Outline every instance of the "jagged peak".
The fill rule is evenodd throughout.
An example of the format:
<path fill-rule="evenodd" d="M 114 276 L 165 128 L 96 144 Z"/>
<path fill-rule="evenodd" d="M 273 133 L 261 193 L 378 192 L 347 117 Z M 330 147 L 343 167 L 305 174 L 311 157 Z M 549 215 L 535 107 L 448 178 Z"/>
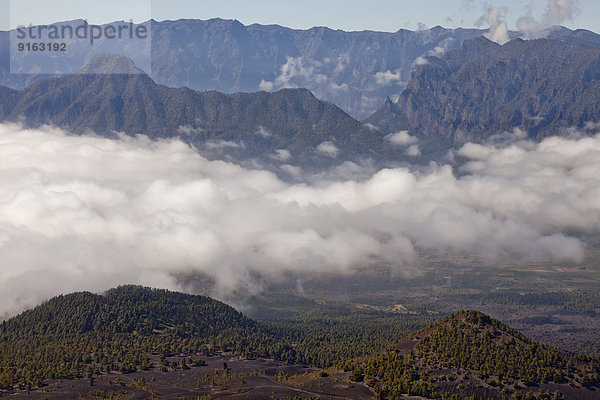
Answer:
<path fill-rule="evenodd" d="M 397 106 L 391 99 L 389 95 L 387 95 L 385 100 L 383 104 L 376 112 L 383 112 L 386 114 L 394 113 L 396 110 Z"/>

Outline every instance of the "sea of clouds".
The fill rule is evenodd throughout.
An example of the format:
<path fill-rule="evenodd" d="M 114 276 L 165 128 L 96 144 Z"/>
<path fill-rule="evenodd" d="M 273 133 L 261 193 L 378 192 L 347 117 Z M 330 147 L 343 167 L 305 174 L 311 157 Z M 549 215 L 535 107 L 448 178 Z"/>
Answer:
<path fill-rule="evenodd" d="M 302 183 L 286 183 L 270 172 L 243 168 L 223 161 L 209 161 L 181 141 L 152 141 L 144 137 L 113 140 L 90 136 L 74 136 L 55 128 L 25 129 L 18 125 L 2 124 L 0 132 L 0 316 L 11 316 L 57 294 L 83 290 L 100 291 L 121 284 L 139 284 L 179 290 L 177 276 L 202 273 L 215 281 L 214 296 L 225 296 L 228 292 L 261 290 L 253 281 L 258 275 L 263 282 L 282 280 L 287 274 L 351 273 L 356 268 L 384 264 L 403 274 L 411 274 L 420 250 L 431 250 L 476 254 L 489 261 L 509 259 L 526 261 L 581 262 L 586 251 L 582 241 L 564 232 L 597 231 L 600 227 L 600 134 L 548 139 L 536 144 L 519 137 L 510 144 L 500 141 L 490 144 L 466 144 L 452 155 L 467 161 L 456 171 L 449 165 L 432 165 L 420 171 L 405 168 L 385 169 L 370 173 L 366 179 L 349 177 L 312 179 Z"/>

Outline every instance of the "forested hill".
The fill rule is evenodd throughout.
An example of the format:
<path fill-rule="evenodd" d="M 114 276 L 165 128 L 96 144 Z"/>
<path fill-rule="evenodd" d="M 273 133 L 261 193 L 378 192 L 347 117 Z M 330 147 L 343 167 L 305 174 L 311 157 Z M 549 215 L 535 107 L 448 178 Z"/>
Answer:
<path fill-rule="evenodd" d="M 204 296 L 195 296 L 164 290 L 152 289 L 135 286 L 124 286 L 107 291 L 103 296 L 87 292 L 75 293 L 56 297 L 41 306 L 37 307 L 3 323 L 0 328 L 0 334 L 5 337 L 17 332 L 30 332 L 34 334 L 43 335 L 51 332 L 56 335 L 76 335 L 89 333 L 104 334 L 132 333 L 138 335 L 149 335 L 163 333 L 169 333 L 175 336 L 187 338 L 197 336 L 214 336 L 228 329 L 255 329 L 257 324 L 228 305 Z"/>
<path fill-rule="evenodd" d="M 332 308 L 328 311 L 321 305 L 284 320 L 264 321 L 249 319 L 231 307 L 211 298 L 135 286 L 123 286 L 100 295 L 84 292 L 58 296 L 37 307 L 0 324 L 0 391 L 16 388 L 37 388 L 47 379 L 68 379 L 157 370 L 164 366 L 157 360 L 172 357 L 184 357 L 191 363 L 222 352 L 248 358 L 265 357 L 293 364 L 304 364 L 321 367 L 328 367 L 347 358 L 367 355 L 426 325 L 432 320 L 429 316 L 399 316 L 374 313 L 351 314 L 344 308 Z"/>
<path fill-rule="evenodd" d="M 259 331 L 258 325 L 229 306 L 210 298 L 132 286 L 126 286 L 108 291 L 104 296 L 83 292 L 57 297 L 0 325 L 0 389 L 8 389 L 16 385 L 38 387 L 44 379 L 53 378 L 67 379 L 81 377 L 86 373 L 99 374 L 112 371 L 129 372 L 151 368 L 149 354 L 159 354 L 163 356 L 208 354 L 216 350 L 229 350 L 245 356 L 272 355 L 282 356 L 278 343 L 268 335 Z"/>
<path fill-rule="evenodd" d="M 597 399 L 600 387 L 600 360 L 570 354 L 531 340 L 507 326 L 479 312 L 471 311 L 454 314 L 409 336 L 379 353 L 374 348 L 383 349 L 388 342 L 386 332 L 393 332 L 396 341 L 424 321 L 418 316 L 398 316 L 394 326 L 389 326 L 390 315 L 377 314 L 357 316 L 355 320 L 345 319 L 346 327 L 324 316 L 312 322 L 298 323 L 255 322 L 225 304 L 209 298 L 135 286 L 123 286 L 100 295 L 84 292 L 57 297 L 0 325 L 0 391 L 35 389 L 54 379 L 96 378 L 123 374 L 183 370 L 204 365 L 204 358 L 223 352 L 247 358 L 266 357 L 297 364 L 327 367 L 335 360 L 356 381 L 363 381 L 384 398 L 399 398 L 406 394 L 435 398 L 527 398 L 527 392 L 544 392 L 535 396 L 544 399 L 548 390 L 556 398 Z M 365 347 L 376 353 L 367 358 L 345 358 L 366 356 Z M 171 366 L 167 359 L 178 358 L 178 364 Z"/>
<path fill-rule="evenodd" d="M 352 371 L 353 380 L 364 380 L 383 398 L 398 398 L 403 394 L 433 398 L 464 398 L 468 397 L 493 399 L 550 398 L 589 399 L 598 398 L 597 390 L 600 386 L 600 360 L 571 354 L 532 340 L 511 328 L 479 312 L 467 311 L 453 314 L 391 347 L 378 355 L 369 359 L 343 363 L 341 367 Z"/>

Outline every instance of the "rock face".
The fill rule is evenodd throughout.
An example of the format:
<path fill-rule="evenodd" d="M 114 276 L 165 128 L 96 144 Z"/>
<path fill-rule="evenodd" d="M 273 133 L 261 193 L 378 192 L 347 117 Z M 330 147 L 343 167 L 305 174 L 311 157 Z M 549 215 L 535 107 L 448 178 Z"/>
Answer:
<path fill-rule="evenodd" d="M 526 130 L 531 137 L 539 139 L 550 135 L 561 134 L 561 128 L 574 126 L 583 127 L 588 122 L 600 122 L 600 49 L 573 45 L 561 41 L 541 39 L 526 41 L 517 39 L 501 46 L 482 37 L 465 42 L 461 50 L 448 52 L 443 58 L 427 57 L 427 63 L 416 68 L 406 90 L 400 96 L 395 113 L 399 112 L 405 116 L 405 121 L 399 118 L 396 126 L 388 127 L 388 119 L 371 117 L 370 123 L 391 129 L 408 128 L 411 132 L 441 146 L 481 140 L 493 134 L 510 130 L 516 127 Z"/>

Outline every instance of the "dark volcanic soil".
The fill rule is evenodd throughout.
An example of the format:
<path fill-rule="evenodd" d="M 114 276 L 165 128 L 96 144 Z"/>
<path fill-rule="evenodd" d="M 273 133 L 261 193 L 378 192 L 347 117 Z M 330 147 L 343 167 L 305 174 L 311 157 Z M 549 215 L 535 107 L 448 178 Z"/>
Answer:
<path fill-rule="evenodd" d="M 169 368 L 167 372 L 160 372 L 158 358 L 152 360 L 155 366 L 153 370 L 128 374 L 114 373 L 101 375 L 95 379 L 92 386 L 88 379 L 46 381 L 47 386 L 33 391 L 16 391 L 6 392 L 0 397 L 8 399 L 59 399 L 63 400 L 92 399 L 119 399 L 136 400 L 157 398 L 164 399 L 260 399 L 295 398 L 348 399 L 365 400 L 375 398 L 375 394 L 365 385 L 349 382 L 347 373 L 339 372 L 330 372 L 328 377 L 319 377 L 316 369 L 300 366 L 291 366 L 267 359 L 246 360 L 226 355 L 205 358 L 208 366 L 194 367 L 185 370 Z M 307 374 L 298 378 L 288 379 L 289 375 Z M 180 361 L 179 357 L 171 357 L 170 361 Z M 227 372 L 222 368 L 225 361 L 228 367 Z"/>

